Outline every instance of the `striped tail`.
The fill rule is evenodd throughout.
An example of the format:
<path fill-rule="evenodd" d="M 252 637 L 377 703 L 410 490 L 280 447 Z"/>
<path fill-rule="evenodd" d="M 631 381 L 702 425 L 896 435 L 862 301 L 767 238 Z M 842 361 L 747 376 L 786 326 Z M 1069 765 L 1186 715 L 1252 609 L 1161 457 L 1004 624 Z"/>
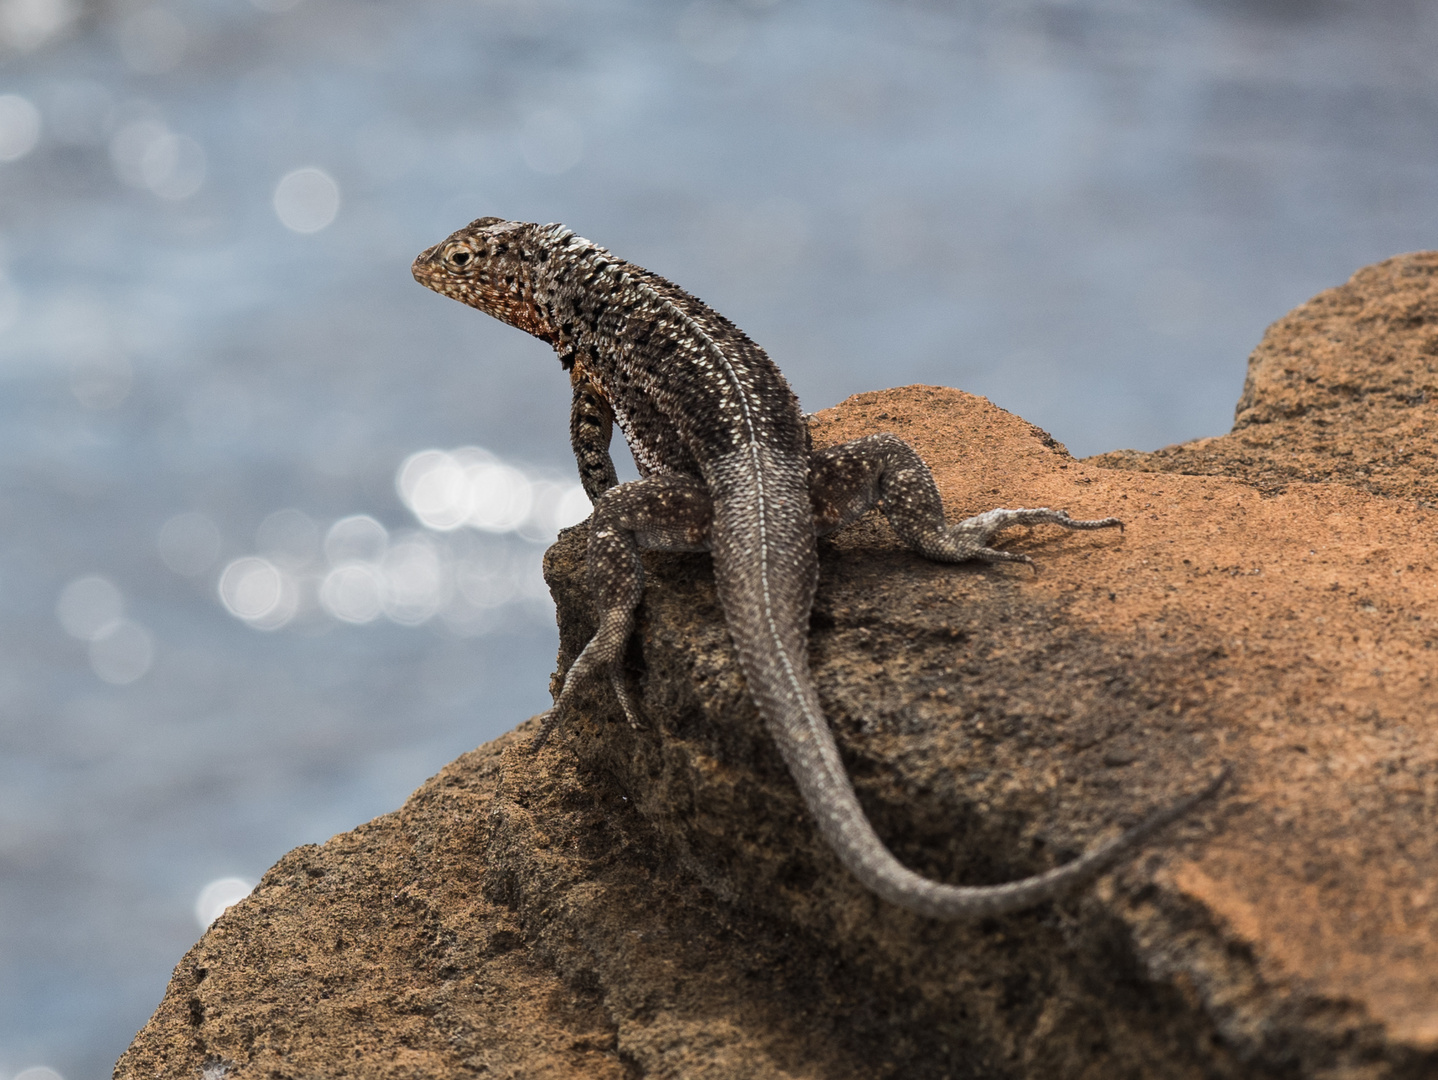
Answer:
<path fill-rule="evenodd" d="M 874 893 L 903 908 L 938 919 L 971 919 L 1010 913 L 1065 895 L 1087 884 L 1130 854 L 1152 835 L 1216 793 L 1228 777 L 1227 770 L 1202 789 L 1155 812 L 1138 825 L 1064 865 L 1038 875 L 999 885 L 971 887 L 946 885 L 909 870 L 884 846 L 860 806 L 817 698 L 807 663 L 807 628 L 817 582 L 817 560 L 805 461 L 751 444 L 706 466 L 705 479 L 713 500 L 714 525 L 711 531 L 717 588 L 747 686 L 824 838 L 851 872 Z"/>

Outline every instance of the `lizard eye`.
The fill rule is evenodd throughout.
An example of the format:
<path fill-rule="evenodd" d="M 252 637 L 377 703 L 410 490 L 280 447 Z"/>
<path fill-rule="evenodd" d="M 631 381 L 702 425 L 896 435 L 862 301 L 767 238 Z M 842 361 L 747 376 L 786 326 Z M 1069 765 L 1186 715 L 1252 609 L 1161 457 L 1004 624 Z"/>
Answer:
<path fill-rule="evenodd" d="M 448 261 L 453 265 L 457 267 L 463 267 L 472 259 L 472 252 L 461 248 L 454 251 L 448 257 Z"/>

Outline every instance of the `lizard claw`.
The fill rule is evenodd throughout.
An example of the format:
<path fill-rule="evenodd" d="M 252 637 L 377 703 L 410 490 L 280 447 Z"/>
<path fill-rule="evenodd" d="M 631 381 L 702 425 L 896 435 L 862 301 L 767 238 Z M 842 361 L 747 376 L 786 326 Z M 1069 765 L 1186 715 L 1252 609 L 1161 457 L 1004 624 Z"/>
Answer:
<path fill-rule="evenodd" d="M 636 730 L 643 728 L 638 707 L 624 680 L 622 669 L 617 661 L 607 661 L 595 653 L 592 642 L 581 653 L 567 673 L 559 695 L 553 706 L 542 715 L 540 728 L 531 746 L 533 753 L 541 749 L 551 734 L 559 725 L 569 710 L 572 697 L 578 686 L 594 674 L 597 667 L 607 667 L 611 685 L 628 722 Z"/>
<path fill-rule="evenodd" d="M 1026 554 L 1008 552 L 1000 549 L 994 549 L 986 547 L 977 548 L 972 554 L 971 557 L 980 561 L 989 562 L 1014 562 L 1027 564 L 1036 570 L 1034 560 Z"/>
<path fill-rule="evenodd" d="M 625 682 L 622 672 L 616 667 L 611 669 L 610 674 L 611 684 L 631 728 L 641 730 L 644 726 L 639 717 L 640 715 L 635 701 Z"/>

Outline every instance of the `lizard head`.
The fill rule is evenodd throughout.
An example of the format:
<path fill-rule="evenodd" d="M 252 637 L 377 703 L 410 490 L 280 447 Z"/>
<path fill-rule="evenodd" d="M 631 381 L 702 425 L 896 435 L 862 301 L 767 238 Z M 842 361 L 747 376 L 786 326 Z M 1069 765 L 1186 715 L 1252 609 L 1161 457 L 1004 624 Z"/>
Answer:
<path fill-rule="evenodd" d="M 557 241 L 561 243 L 573 234 L 559 226 L 509 221 L 496 217 L 482 217 L 420 254 L 412 264 L 412 274 L 421 285 L 460 301 L 553 344 L 557 333 L 550 325 L 543 301 L 547 293 L 545 270 Z"/>

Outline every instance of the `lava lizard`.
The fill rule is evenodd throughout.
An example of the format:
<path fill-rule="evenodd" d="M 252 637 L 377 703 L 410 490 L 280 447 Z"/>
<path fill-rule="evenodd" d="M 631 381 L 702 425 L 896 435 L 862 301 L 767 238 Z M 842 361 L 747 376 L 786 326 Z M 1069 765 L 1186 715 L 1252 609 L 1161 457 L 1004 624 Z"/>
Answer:
<path fill-rule="evenodd" d="M 851 872 L 879 897 L 936 919 L 974 918 L 1011 912 L 1057 897 L 1089 882 L 1222 786 L 1226 774 L 1067 864 L 1028 878 L 989 887 L 954 886 L 928 879 L 903 866 L 879 839 L 859 804 L 818 701 L 807 663 L 807 631 L 818 577 L 817 540 L 879 505 L 904 543 L 930 560 L 1031 563 L 1027 556 L 987 547 L 996 533 L 1013 525 L 1049 524 L 1084 530 L 1120 526 L 1118 519 L 1078 520 L 1053 509 L 997 509 L 948 525 L 931 472 L 911 446 L 882 433 L 816 452 L 796 396 L 767 354 L 722 315 L 656 274 L 625 261 L 563 227 L 483 217 L 420 254 L 411 267 L 417 281 L 539 338 L 554 347 L 572 383 L 571 439 L 583 487 L 593 502 L 586 568 L 600 618 L 598 630 L 570 667 L 555 705 L 545 714 L 535 745 L 542 744 L 585 679 L 607 672 L 631 724 L 639 721 L 619 668 L 643 588 L 640 549 L 711 552 L 717 591 L 746 684 L 824 838 Z M 614 423 L 621 428 L 642 478 L 620 485 L 608 450 Z"/>

